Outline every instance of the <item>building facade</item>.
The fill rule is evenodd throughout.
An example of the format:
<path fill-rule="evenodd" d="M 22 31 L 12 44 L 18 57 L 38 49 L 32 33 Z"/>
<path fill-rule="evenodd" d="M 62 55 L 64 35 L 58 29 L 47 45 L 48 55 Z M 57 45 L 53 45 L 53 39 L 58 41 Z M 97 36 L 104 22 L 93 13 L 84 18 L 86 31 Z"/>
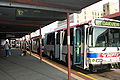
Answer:
<path fill-rule="evenodd" d="M 103 16 L 103 11 L 92 10 L 91 7 L 86 7 L 88 8 L 83 9 L 81 13 L 79 15 L 79 23 L 88 21 L 92 19 L 99 18 Z"/>
<path fill-rule="evenodd" d="M 75 13 L 70 15 L 70 26 L 84 22 L 88 21 L 95 18 L 99 18 L 103 16 L 103 11 L 92 10 L 91 7 L 87 7 L 87 8 L 81 10 L 81 13 Z M 67 23 L 66 20 L 62 20 L 64 21 L 59 21 L 58 24 L 58 28 L 60 28 L 67 27 Z"/>
<path fill-rule="evenodd" d="M 116 4 L 113 2 L 109 2 L 103 5 L 103 14 L 104 16 L 118 12 L 118 10 L 116 8 Z"/>

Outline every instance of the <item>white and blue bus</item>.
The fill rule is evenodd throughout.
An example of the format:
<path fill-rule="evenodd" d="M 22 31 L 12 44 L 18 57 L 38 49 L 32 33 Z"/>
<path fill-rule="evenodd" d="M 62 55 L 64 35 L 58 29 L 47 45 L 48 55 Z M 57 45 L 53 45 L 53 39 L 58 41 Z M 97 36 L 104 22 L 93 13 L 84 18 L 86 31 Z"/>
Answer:
<path fill-rule="evenodd" d="M 81 68 L 93 71 L 96 71 L 100 69 L 110 69 L 111 67 L 112 66 L 119 67 L 120 59 L 120 21 L 111 19 L 99 18 L 97 19 L 91 20 L 87 22 L 75 25 L 70 27 L 70 39 L 71 57 L 71 64 L 74 65 L 80 66 Z M 45 34 L 44 54 L 49 56 L 51 59 L 55 59 L 66 62 L 67 64 L 67 28 L 61 28 L 63 29 L 59 29 L 50 33 Z"/>

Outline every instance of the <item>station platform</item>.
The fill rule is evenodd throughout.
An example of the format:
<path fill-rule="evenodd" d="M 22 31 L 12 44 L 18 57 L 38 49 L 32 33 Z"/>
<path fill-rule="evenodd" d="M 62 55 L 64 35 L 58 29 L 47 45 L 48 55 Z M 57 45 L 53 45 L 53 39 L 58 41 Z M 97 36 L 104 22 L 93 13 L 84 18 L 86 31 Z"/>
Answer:
<path fill-rule="evenodd" d="M 11 49 L 11 53 L 12 55 L 8 57 L 5 57 L 5 52 L 4 50 L 0 50 L 0 80 L 67 80 L 68 75 L 65 73 L 59 70 L 44 62 L 39 60 L 40 59 L 34 58 L 36 57 L 30 56 L 28 53 L 26 56 L 22 56 L 19 54 L 23 53 L 18 49 Z M 72 77 L 72 80 L 79 80 L 77 79 Z M 79 78 L 83 80 L 85 79 Z"/>

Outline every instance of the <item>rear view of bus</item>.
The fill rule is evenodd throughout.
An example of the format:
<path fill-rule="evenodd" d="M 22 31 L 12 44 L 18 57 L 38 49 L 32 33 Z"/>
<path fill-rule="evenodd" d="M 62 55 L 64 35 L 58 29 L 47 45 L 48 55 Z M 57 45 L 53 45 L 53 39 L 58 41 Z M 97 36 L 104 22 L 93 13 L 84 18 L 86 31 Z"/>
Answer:
<path fill-rule="evenodd" d="M 100 69 L 107 69 L 118 67 L 120 66 L 119 64 L 120 60 L 120 21 L 109 19 L 96 19 L 92 21 L 89 27 L 87 37 L 86 35 L 87 44 L 86 49 L 87 57 L 86 61 L 87 67 L 89 67 L 90 70 L 94 71 Z"/>

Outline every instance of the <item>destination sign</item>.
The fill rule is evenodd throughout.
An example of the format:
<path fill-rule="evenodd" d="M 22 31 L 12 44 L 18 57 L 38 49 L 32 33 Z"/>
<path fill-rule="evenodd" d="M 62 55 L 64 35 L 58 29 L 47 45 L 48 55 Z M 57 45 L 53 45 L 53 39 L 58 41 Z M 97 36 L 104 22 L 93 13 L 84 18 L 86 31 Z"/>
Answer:
<path fill-rule="evenodd" d="M 120 27 L 120 22 L 113 21 L 105 20 L 96 19 L 95 21 L 95 25 L 102 26 L 107 26 L 116 27 Z"/>

